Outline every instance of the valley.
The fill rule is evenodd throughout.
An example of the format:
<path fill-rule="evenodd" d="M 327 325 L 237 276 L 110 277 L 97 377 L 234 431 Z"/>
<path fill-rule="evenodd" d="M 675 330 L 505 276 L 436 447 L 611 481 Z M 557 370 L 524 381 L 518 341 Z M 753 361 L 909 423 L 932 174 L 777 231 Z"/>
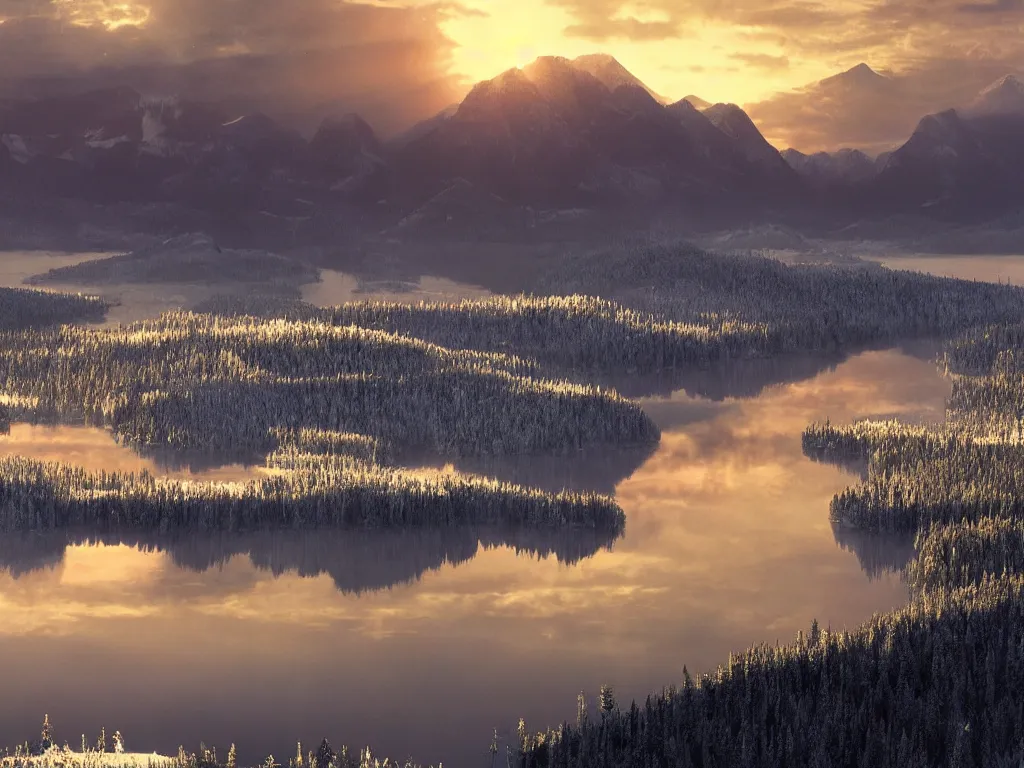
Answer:
<path fill-rule="evenodd" d="M 416 768 L 423 766 L 534 768 L 1009 768 L 1024 764 L 1024 503 L 1024 51 L 1016 2 L 804 4 L 457 3 L 221 0 L 0 1 L 0 680 L 0 768 Z"/>
<path fill-rule="evenodd" d="M 172 755 L 183 737 L 238 744 L 240 760 L 254 762 L 289 749 L 288 738 L 371 743 L 376 751 L 456 764 L 484 762 L 489 731 L 514 750 L 519 716 L 532 726 L 572 719 L 574 695 L 610 684 L 621 699 L 643 697 L 688 670 L 711 672 L 730 652 L 760 642 L 784 642 L 812 616 L 824 626 L 851 628 L 914 600 L 902 573 L 914 556 L 913 536 L 863 532 L 830 524 L 829 500 L 857 481 L 861 468 L 807 459 L 801 439 L 809 423 L 895 419 L 935 427 L 944 423 L 952 385 L 935 364 L 936 336 L 1024 315 L 1019 288 L 889 272 L 879 266 L 789 266 L 757 256 L 723 257 L 666 245 L 624 256 L 614 251 L 562 258 L 532 279 L 614 298 L 489 296 L 429 277 L 410 278 L 398 293 L 324 308 L 293 298 L 245 299 L 231 280 L 195 314 L 183 308 L 123 327 L 86 325 L 16 332 L 4 338 L 10 433 L 1 439 L 6 497 L 0 583 L 8 630 L 0 635 L 4 658 L 55 658 L 1 715 L 7 742 L 36 727 L 37 708 L 77 731 L 114 723 L 135 743 Z M 559 376 L 574 398 L 526 408 L 541 430 L 490 429 L 498 412 L 465 402 L 483 421 L 433 422 L 419 448 L 416 422 L 390 418 L 401 389 L 388 389 L 387 406 L 359 394 L 360 409 L 339 409 L 334 390 L 310 388 L 312 382 L 362 371 L 399 383 L 408 370 L 423 384 L 446 366 L 509 383 L 494 390 L 508 419 Z M 578 420 L 579 432 L 551 428 L 576 398 L 635 420 L 647 442 Z M 67 694 L 92 688 L 93 669 L 115 669 L 128 686 L 102 687 L 115 698 L 96 724 L 90 697 Z M 199 420 L 170 402 L 226 387 L 233 393 Z M 420 700 L 431 695 L 474 703 L 456 717 L 424 715 Z M 304 408 L 293 411 L 264 394 L 303 376 Z M 289 705 L 294 728 L 259 691 L 304 691 Z M 449 398 L 418 388 L 409 411 L 428 415 Z M 198 724 L 183 703 L 197 685 L 212 692 Z M 787 311 L 808 330 L 820 313 L 828 333 L 785 334 Z M 605 378 L 622 382 L 637 400 L 586 387 Z M 131 691 L 162 690 L 148 710 Z M 709 313 L 713 307 L 736 313 L 729 327 Z M 345 300 L 356 279 L 338 274 Z M 790 310 L 774 308 L 771 296 L 788 297 Z M 366 706 L 366 691 L 376 691 L 381 703 Z M 386 501 L 413 492 L 417 503 Z M 442 492 L 460 502 L 437 505 Z M 834 298 L 816 304 L 823 286 Z"/>

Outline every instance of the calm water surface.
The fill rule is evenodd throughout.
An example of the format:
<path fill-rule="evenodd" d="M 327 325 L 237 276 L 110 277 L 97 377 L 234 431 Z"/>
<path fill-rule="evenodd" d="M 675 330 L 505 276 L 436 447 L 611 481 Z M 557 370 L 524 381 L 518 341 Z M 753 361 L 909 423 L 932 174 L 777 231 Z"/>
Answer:
<path fill-rule="evenodd" d="M 71 745 L 103 726 L 124 732 L 129 750 L 173 752 L 179 745 L 238 743 L 242 761 L 293 755 L 294 739 L 373 744 L 376 753 L 456 766 L 490 765 L 486 750 L 493 727 L 507 740 L 521 715 L 532 729 L 574 717 L 576 693 L 611 683 L 624 703 L 679 680 L 684 663 L 693 672 L 711 670 L 733 651 L 758 642 L 788 641 L 814 617 L 835 628 L 855 626 L 874 613 L 905 603 L 907 592 L 893 572 L 908 556 L 907 543 L 834 533 L 827 520 L 829 499 L 858 478 L 841 468 L 809 461 L 800 452 L 800 432 L 810 420 L 885 417 L 938 421 L 950 388 L 924 353 L 890 350 L 830 361 L 810 360 L 696 373 L 691 380 L 636 384 L 635 394 L 659 392 L 641 401 L 664 431 L 654 453 L 459 463 L 458 468 L 550 487 L 593 488 L 615 493 L 627 514 L 626 534 L 616 542 L 592 533 L 484 530 L 155 535 L 98 539 L 87 532 L 0 537 L 0 678 L 15 696 L 0 696 L 0 744 L 13 744 L 36 732 L 44 711 Z M 228 481 L 254 476 L 259 468 L 225 460 L 221 467 L 178 457 L 139 457 L 99 429 L 15 425 L 0 441 L 0 452 L 59 459 L 89 466 Z M 307 287 L 306 300 L 328 305 L 355 298 L 453 299 L 485 292 L 430 277 L 408 285 L 362 284 L 344 273 L 325 272 L 324 281 Z M 1002 257 L 885 259 L 895 267 L 1024 283 L 1024 260 Z M 12 264 L 0 278 L 7 285 L 58 263 Z"/>
<path fill-rule="evenodd" d="M 25 279 L 50 270 L 92 260 L 110 257 L 110 253 L 71 253 L 40 251 L 0 251 L 0 287 L 29 287 L 41 290 L 99 295 L 112 304 L 103 322 L 95 325 L 110 327 L 154 317 L 168 311 L 191 308 L 217 295 L 251 288 L 230 283 L 212 285 L 197 283 L 125 284 L 49 284 L 42 286 L 25 286 Z M 423 301 L 456 301 L 463 298 L 481 298 L 491 294 L 483 287 L 463 283 L 440 277 L 416 276 L 401 280 L 373 280 L 334 270 L 324 269 L 321 273 L 321 281 L 301 286 L 301 298 L 317 306 L 333 306 L 350 301 L 383 300 L 409 303 Z"/>
<path fill-rule="evenodd" d="M 373 280 L 361 279 L 351 274 L 329 269 L 321 269 L 321 282 L 305 284 L 302 288 L 302 299 L 317 306 L 323 307 L 336 306 L 343 303 L 355 301 L 381 300 L 408 303 L 423 301 L 456 301 L 466 298 L 483 298 L 492 294 L 485 288 L 458 282 L 442 277 L 422 276 L 406 280 Z"/>
<path fill-rule="evenodd" d="M 644 463 L 623 462 L 625 476 L 609 479 L 615 463 L 598 462 L 594 484 L 611 483 L 628 517 L 625 536 L 612 544 L 594 535 L 455 530 L 369 533 L 146 536 L 96 542 L 77 532 L 61 537 L 0 536 L 0 680 L 18 696 L 0 696 L 0 743 L 13 743 L 35 732 L 45 711 L 63 740 L 118 727 L 130 749 L 172 751 L 179 745 L 238 743 L 243 761 L 293 754 L 294 740 L 370 743 L 378 753 L 461 766 L 489 765 L 486 750 L 492 727 L 507 738 L 520 715 L 534 728 L 575 716 L 575 695 L 611 682 L 625 703 L 681 678 L 682 666 L 709 671 L 732 651 L 758 642 L 788 641 L 814 617 L 835 628 L 855 626 L 874 613 L 905 603 L 907 591 L 885 565 L 898 566 L 899 556 L 868 540 L 837 542 L 826 516 L 830 498 L 857 478 L 836 467 L 810 462 L 800 452 L 800 432 L 809 421 L 828 417 L 840 422 L 867 416 L 940 420 L 949 387 L 928 360 L 890 351 L 864 353 L 801 382 L 773 385 L 754 398 L 710 400 L 679 393 L 643 401 L 664 432 L 661 444 Z M 107 465 L 135 461 L 102 433 L 60 442 L 30 428 L 16 426 L 4 449 Z M 525 464 L 506 471 L 557 481 L 557 470 Z M 577 465 L 566 484 L 587 484 L 585 469 Z"/>
<path fill-rule="evenodd" d="M 183 479 L 222 482 L 242 481 L 260 476 L 262 460 L 249 463 L 223 461 L 211 462 L 208 457 L 192 457 L 185 454 L 172 453 L 143 456 L 116 442 L 111 432 L 96 427 L 78 426 L 48 426 L 13 423 L 8 434 L 0 434 L 0 456 L 17 455 L 42 461 L 61 461 L 83 467 L 91 471 L 148 472 L 154 475 Z"/>
<path fill-rule="evenodd" d="M 968 256 L 919 254 L 921 255 L 866 255 L 865 257 L 878 262 L 889 268 L 917 271 L 947 277 L 1024 285 L 1024 256 L 1004 255 L 974 255 Z"/>

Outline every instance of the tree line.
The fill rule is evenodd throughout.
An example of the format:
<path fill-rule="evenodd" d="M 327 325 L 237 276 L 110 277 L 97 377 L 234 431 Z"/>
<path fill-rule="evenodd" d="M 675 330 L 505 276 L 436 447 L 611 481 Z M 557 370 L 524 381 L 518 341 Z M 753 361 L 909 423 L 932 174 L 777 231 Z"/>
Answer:
<path fill-rule="evenodd" d="M 31 289 L 0 287 L 0 330 L 12 331 L 37 327 L 53 326 L 68 323 L 87 321 L 99 321 L 103 319 L 108 309 L 108 304 L 98 297 L 60 292 L 51 292 Z"/>
<path fill-rule="evenodd" d="M 836 496 L 831 505 L 832 522 L 846 528 L 915 533 L 914 555 L 903 574 L 913 593 L 909 607 L 877 616 L 855 631 L 833 632 L 816 625 L 787 646 L 759 646 L 735 655 L 710 675 L 691 676 L 638 704 L 620 707 L 609 689 L 603 690 L 593 716 L 581 694 L 576 722 L 532 734 L 523 723 L 510 756 L 520 768 L 688 766 L 785 766 L 869 768 L 1018 766 L 1024 752 L 1024 547 L 1024 445 L 1013 428 L 1022 418 L 1015 405 L 1024 390 L 1024 374 L 1009 372 L 1024 339 L 1015 329 L 977 328 L 948 344 L 940 363 L 967 391 L 999 393 L 971 399 L 953 392 L 945 425 L 910 425 L 892 421 L 810 425 L 804 434 L 804 450 L 814 458 L 842 463 L 867 461 L 867 479 Z"/>
<path fill-rule="evenodd" d="M 66 326 L 58 330 L 0 335 L 0 390 L 33 405 L 21 407 L 20 418 L 87 418 L 106 425 L 127 443 L 207 450 L 271 450 L 274 429 L 313 429 L 363 434 L 406 446 L 428 447 L 439 453 L 475 455 L 568 451 L 592 444 L 656 444 L 660 433 L 639 406 L 609 389 L 534 376 L 536 364 L 514 356 L 446 348 L 406 336 L 352 326 L 334 326 L 322 322 L 229 318 L 180 312 L 116 329 L 91 330 Z"/>

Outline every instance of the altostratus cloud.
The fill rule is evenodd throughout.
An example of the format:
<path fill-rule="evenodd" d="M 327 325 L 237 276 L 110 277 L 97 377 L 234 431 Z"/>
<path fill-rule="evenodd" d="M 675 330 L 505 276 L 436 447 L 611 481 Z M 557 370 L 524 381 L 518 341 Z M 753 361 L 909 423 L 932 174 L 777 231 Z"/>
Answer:
<path fill-rule="evenodd" d="M 80 85 L 128 84 L 150 91 L 177 93 L 198 98 L 233 100 L 240 106 L 296 115 L 341 108 L 364 111 L 387 131 L 449 105 L 463 87 L 449 71 L 452 43 L 440 32 L 439 23 L 457 8 L 436 6 L 412 8 L 390 7 L 331 0 L 0 0 L 0 78 L 6 91 L 33 92 L 42 78 Z"/>

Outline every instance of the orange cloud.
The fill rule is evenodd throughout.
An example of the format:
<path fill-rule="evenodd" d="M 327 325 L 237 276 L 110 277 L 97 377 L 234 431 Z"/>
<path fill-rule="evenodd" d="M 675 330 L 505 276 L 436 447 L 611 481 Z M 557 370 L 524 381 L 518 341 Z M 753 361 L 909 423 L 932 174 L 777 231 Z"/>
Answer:
<path fill-rule="evenodd" d="M 135 0 L 117 3 L 113 0 L 43 0 L 29 5 L 18 0 L 0 0 L 0 75 L 0 92 L 35 95 L 44 86 L 47 90 L 128 85 L 147 93 L 220 101 L 240 111 L 261 110 L 310 128 L 331 111 L 359 111 L 385 134 L 443 108 L 459 97 L 463 87 L 450 69 L 452 45 L 439 28 L 440 21 L 458 12 L 457 6 L 396 7 L 327 0 L 296 0 L 287 4 L 265 0 Z"/>
<path fill-rule="evenodd" d="M 366 1 L 300 0 L 290 3 L 268 0 L 0 0 L 0 90 L 12 91 L 27 78 L 85 78 L 108 84 L 119 77 L 151 90 L 176 91 L 202 98 L 228 98 L 239 108 L 258 108 L 308 124 L 333 109 L 357 110 L 386 134 L 458 101 L 472 84 L 541 55 L 577 56 L 597 52 L 613 54 L 653 90 L 673 100 L 689 95 L 751 106 L 763 130 L 775 141 L 808 151 L 848 144 L 878 149 L 904 140 L 922 113 L 952 106 L 996 77 L 1024 67 L 1024 6 L 1011 0 L 838 0 L 832 4 L 808 0 L 559 0 Z M 898 100 L 823 100 L 804 87 L 861 62 L 892 71 L 908 87 Z"/>

